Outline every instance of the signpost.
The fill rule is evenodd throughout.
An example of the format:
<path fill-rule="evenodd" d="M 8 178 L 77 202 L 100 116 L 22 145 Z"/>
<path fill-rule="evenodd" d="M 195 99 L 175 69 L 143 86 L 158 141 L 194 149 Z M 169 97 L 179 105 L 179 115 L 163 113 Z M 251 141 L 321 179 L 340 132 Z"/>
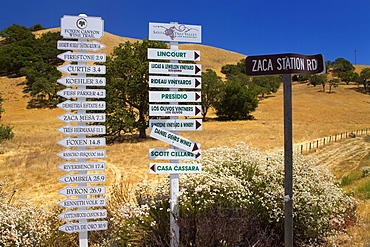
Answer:
<path fill-rule="evenodd" d="M 149 87 L 169 88 L 169 91 L 153 91 L 149 92 L 149 101 L 154 103 L 161 102 L 165 102 L 170 104 L 149 104 L 149 116 L 161 116 L 170 117 L 170 119 L 151 119 L 150 124 L 151 132 L 150 136 L 154 138 L 170 144 L 170 149 L 149 149 L 149 159 L 165 159 L 170 160 L 170 163 L 153 163 L 149 165 L 149 172 L 159 174 L 170 174 L 170 221 L 171 247 L 175 247 L 179 246 L 179 228 L 175 218 L 178 217 L 178 205 L 177 198 L 179 191 L 179 173 L 197 173 L 201 172 L 201 165 L 196 163 L 194 164 L 183 164 L 178 162 L 179 159 L 200 159 L 200 153 L 199 144 L 178 135 L 178 130 L 202 130 L 202 120 L 190 119 L 178 119 L 179 116 L 190 116 L 194 117 L 201 116 L 202 111 L 200 105 L 179 105 L 178 102 L 201 102 L 201 93 L 193 91 L 178 91 L 182 88 L 189 89 L 201 89 L 201 77 L 179 77 L 179 75 L 201 76 L 201 65 L 197 64 L 190 64 L 178 63 L 179 60 L 196 61 L 200 60 L 200 51 L 190 51 L 178 50 L 178 42 L 201 42 L 201 26 L 187 25 L 175 23 L 164 24 L 160 23 L 149 23 L 149 40 L 170 41 L 170 49 L 156 49 L 148 48 L 148 59 L 155 59 L 170 60 L 171 63 L 149 62 L 149 74 L 159 74 L 162 76 L 149 76 Z"/>
<path fill-rule="evenodd" d="M 88 89 L 87 86 L 106 86 L 106 79 L 102 77 L 87 77 L 87 74 L 106 74 L 106 67 L 102 65 L 87 65 L 86 62 L 106 62 L 106 55 L 102 53 L 89 53 L 85 51 L 98 51 L 106 46 L 96 41 L 87 42 L 87 39 L 101 39 L 104 34 L 104 21 L 99 17 L 88 17 L 84 15 L 77 16 L 62 16 L 61 21 L 61 35 L 65 38 L 79 39 L 75 41 L 69 41 L 61 40 L 57 42 L 57 48 L 63 50 L 77 50 L 78 52 L 68 51 L 58 55 L 58 58 L 68 62 L 77 62 L 77 64 L 68 64 L 58 67 L 59 71 L 68 74 L 77 74 L 77 76 L 69 76 L 59 79 L 58 83 L 68 86 L 74 86 L 78 88 L 67 88 L 56 93 L 67 99 L 77 98 L 75 102 L 68 100 L 56 105 L 67 111 L 77 110 L 77 113 L 66 113 L 56 118 L 67 123 L 74 122 L 78 125 L 67 125 L 58 129 L 62 134 L 73 135 L 77 137 L 67 137 L 57 142 L 60 145 L 70 149 L 64 150 L 56 155 L 67 160 L 77 160 L 77 162 L 66 162 L 57 167 L 62 170 L 68 172 L 75 171 L 79 174 L 68 174 L 61 177 L 57 180 L 68 185 L 77 184 L 77 186 L 68 186 L 57 192 L 68 197 L 77 196 L 77 199 L 68 199 L 57 204 L 66 208 L 78 208 L 78 211 L 68 211 L 58 216 L 68 221 L 78 220 L 78 223 L 67 223 L 58 229 L 68 233 L 79 232 L 79 247 L 88 247 L 88 231 L 107 230 L 107 221 L 87 222 L 91 219 L 106 218 L 108 212 L 104 209 L 90 210 L 86 208 L 105 206 L 106 202 L 105 198 L 88 198 L 87 196 L 105 195 L 106 187 L 101 185 L 93 186 L 87 186 L 91 184 L 100 184 L 106 182 L 106 174 L 88 174 L 89 171 L 102 171 L 106 169 L 106 162 L 87 162 L 86 159 L 100 159 L 106 157 L 106 150 L 86 149 L 90 147 L 101 147 L 106 145 L 105 138 L 89 137 L 85 135 L 105 134 L 106 130 L 104 125 L 87 126 L 87 122 L 105 122 L 106 117 L 104 113 L 86 113 L 87 110 L 105 110 L 106 106 L 105 101 L 87 101 L 88 98 L 106 98 L 106 89 Z"/>
<path fill-rule="evenodd" d="M 282 54 L 258 56 L 250 56 L 246 58 L 246 74 L 249 76 L 262 76 L 283 74 L 284 94 L 284 155 L 285 177 L 284 181 L 285 193 L 283 199 L 284 199 L 285 209 L 284 227 L 285 231 L 285 247 L 293 247 L 293 166 L 293 157 L 292 122 L 292 74 L 316 74 L 325 73 L 325 63 L 324 58 L 321 54 L 315 55 L 304 55 L 289 53 L 287 54 Z"/>

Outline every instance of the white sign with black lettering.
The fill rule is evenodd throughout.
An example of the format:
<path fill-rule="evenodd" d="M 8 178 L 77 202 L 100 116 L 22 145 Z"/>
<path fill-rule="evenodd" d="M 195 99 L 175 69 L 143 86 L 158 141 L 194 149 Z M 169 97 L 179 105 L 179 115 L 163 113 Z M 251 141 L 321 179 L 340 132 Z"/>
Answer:
<path fill-rule="evenodd" d="M 201 81 L 202 81 L 201 77 L 181 77 L 161 76 L 149 76 L 149 87 L 166 88 L 188 88 L 188 89 L 192 88 L 197 89 L 201 89 Z"/>
<path fill-rule="evenodd" d="M 175 131 L 195 131 L 202 130 L 202 120 L 200 119 L 150 119 L 149 122 L 149 127 L 151 131 L 154 125 L 155 126 L 162 128 L 166 130 Z"/>
<path fill-rule="evenodd" d="M 69 197 L 73 196 L 88 195 L 102 195 L 106 193 L 106 187 L 104 186 L 82 186 L 74 187 L 68 186 L 58 191 L 59 194 Z"/>
<path fill-rule="evenodd" d="M 92 231 L 101 230 L 107 230 L 108 228 L 108 222 L 106 221 L 93 221 L 95 222 L 79 223 L 68 223 L 58 228 L 59 230 L 67 233 L 80 232 Z"/>
<path fill-rule="evenodd" d="M 76 171 L 99 171 L 106 170 L 106 162 L 66 162 L 58 166 L 59 169 L 67 172 Z"/>
<path fill-rule="evenodd" d="M 79 77 L 67 76 L 57 80 L 57 82 L 63 85 L 68 86 L 105 86 L 106 84 L 106 78 L 104 77 Z"/>
<path fill-rule="evenodd" d="M 201 65 L 199 64 L 194 64 L 174 63 L 165 63 L 153 62 L 149 62 L 149 73 L 154 74 L 168 74 L 189 75 L 198 75 L 200 76 L 202 71 L 201 69 Z"/>
<path fill-rule="evenodd" d="M 68 100 L 58 104 L 57 103 L 57 107 L 63 109 L 67 111 L 76 110 L 105 110 L 106 108 L 106 102 L 104 101 L 72 101 Z"/>
<path fill-rule="evenodd" d="M 100 17 L 75 16 L 64 15 L 61 19 L 61 28 L 60 33 L 64 38 L 79 39 L 101 39 L 104 35 L 104 20 Z"/>
<path fill-rule="evenodd" d="M 87 135 L 91 134 L 93 135 L 102 134 L 106 134 L 106 127 L 103 125 L 96 125 L 78 126 L 66 125 L 56 130 L 64 134 L 69 135 Z"/>
<path fill-rule="evenodd" d="M 78 114 L 70 113 L 66 113 L 62 115 L 57 117 L 57 119 L 67 123 L 76 122 L 105 122 L 106 118 L 106 115 L 103 113 L 96 113 Z"/>
<path fill-rule="evenodd" d="M 174 60 L 195 61 L 200 61 L 200 51 L 184 50 L 178 50 L 162 49 L 148 48 L 147 52 L 148 54 L 148 59 L 153 59 Z"/>
<path fill-rule="evenodd" d="M 201 106 L 199 105 L 170 105 L 154 104 L 150 104 L 149 107 L 149 116 L 201 116 L 202 111 L 201 110 Z"/>
<path fill-rule="evenodd" d="M 62 53 L 57 56 L 58 58 L 68 62 L 105 62 L 106 60 L 106 54 L 104 53 L 92 53 L 74 52 L 68 51 L 63 53 Z"/>
<path fill-rule="evenodd" d="M 70 41 L 61 40 L 57 41 L 57 49 L 64 50 L 74 50 L 93 51 L 97 51 L 102 49 L 106 47 L 105 45 L 100 43 L 96 41 L 89 42 L 71 41 Z"/>
<path fill-rule="evenodd" d="M 81 65 L 67 64 L 56 68 L 60 71 L 67 74 L 105 74 L 106 72 L 106 66 L 104 65 Z"/>
<path fill-rule="evenodd" d="M 149 102 L 201 102 L 201 92 L 180 91 L 176 92 L 168 91 L 150 91 L 149 94 Z"/>
<path fill-rule="evenodd" d="M 106 198 L 94 198 L 78 199 L 74 199 L 68 198 L 58 203 L 58 205 L 68 209 L 75 208 L 98 207 L 101 207 L 106 206 Z"/>
<path fill-rule="evenodd" d="M 85 219 L 97 219 L 106 218 L 107 214 L 107 210 L 105 209 L 100 209 L 98 210 L 85 210 L 71 211 L 71 210 L 61 213 L 63 214 L 58 215 L 59 218 L 69 221 Z"/>
<path fill-rule="evenodd" d="M 76 159 L 95 159 L 106 158 L 106 150 L 75 150 L 67 149 L 57 154 L 58 156 L 67 160 Z"/>

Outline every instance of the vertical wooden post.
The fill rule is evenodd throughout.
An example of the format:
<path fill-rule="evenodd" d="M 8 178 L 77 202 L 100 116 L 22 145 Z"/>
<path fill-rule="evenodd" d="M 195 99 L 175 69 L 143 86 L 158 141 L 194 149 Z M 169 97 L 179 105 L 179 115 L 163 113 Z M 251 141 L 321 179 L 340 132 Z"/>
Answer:
<path fill-rule="evenodd" d="M 284 148 L 284 158 L 285 176 L 284 183 L 285 193 L 284 197 L 285 209 L 284 234 L 285 247 L 293 247 L 293 166 L 292 137 L 293 139 L 292 132 L 292 74 L 284 74 L 283 85 L 284 83 Z"/>

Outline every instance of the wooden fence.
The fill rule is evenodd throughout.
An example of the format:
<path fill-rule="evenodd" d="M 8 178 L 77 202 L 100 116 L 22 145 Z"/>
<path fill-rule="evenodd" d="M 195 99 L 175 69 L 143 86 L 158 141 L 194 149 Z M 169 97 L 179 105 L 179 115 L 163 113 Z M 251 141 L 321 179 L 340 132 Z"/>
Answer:
<path fill-rule="evenodd" d="M 354 137 L 370 134 L 370 128 L 364 128 L 366 129 L 361 129 L 350 132 L 348 132 L 342 133 L 327 137 L 322 138 L 312 141 L 304 143 L 294 145 L 293 148 L 294 152 L 301 153 L 307 152 L 320 147 L 324 146 L 329 143 L 338 141 L 349 138 L 356 138 Z"/>

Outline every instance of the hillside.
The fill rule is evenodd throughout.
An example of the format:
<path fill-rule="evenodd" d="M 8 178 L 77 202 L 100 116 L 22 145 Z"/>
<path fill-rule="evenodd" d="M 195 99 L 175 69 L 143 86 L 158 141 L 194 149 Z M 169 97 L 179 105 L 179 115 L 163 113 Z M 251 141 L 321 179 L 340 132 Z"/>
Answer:
<path fill-rule="evenodd" d="M 56 167 L 66 161 L 56 155 L 66 149 L 55 143 L 66 137 L 55 130 L 66 124 L 55 118 L 66 111 L 59 109 L 27 109 L 27 104 L 30 99 L 29 95 L 24 92 L 25 78 L 21 77 L 17 78 L 0 77 L 0 90 L 4 95 L 5 100 L 4 107 L 6 111 L 2 116 L 2 123 L 14 126 L 15 139 L 0 144 L 0 164 L 2 168 L 0 174 L 0 181 L 7 175 L 10 184 L 15 186 L 19 189 L 16 196 L 30 199 L 34 202 L 43 202 L 51 205 L 64 197 L 56 192 L 65 186 L 56 179 L 66 174 Z M 321 92 L 321 87 L 315 87 L 304 84 L 293 84 L 293 125 L 294 143 L 298 143 L 343 132 L 370 127 L 370 96 L 356 92 L 357 85 L 341 85 L 330 94 Z M 203 150 L 224 145 L 231 146 L 240 141 L 244 142 L 263 151 L 276 148 L 280 149 L 283 145 L 283 93 L 281 88 L 277 93 L 262 100 L 253 115 L 257 120 L 249 121 L 219 122 L 211 121 L 204 123 L 202 131 L 186 132 L 180 132 L 182 136 L 201 143 Z M 134 139 L 123 143 L 106 146 L 107 156 L 105 160 L 107 164 L 108 185 L 117 180 L 124 180 L 128 184 L 135 184 L 141 180 L 152 181 L 162 178 L 162 176 L 149 174 L 148 169 L 149 161 L 147 157 L 149 148 L 167 148 L 167 144 L 151 139 L 140 141 Z M 182 44 L 180 49 L 192 49 L 201 51 L 201 63 L 204 69 L 211 68 L 218 72 L 224 64 L 238 62 L 244 55 L 208 46 L 189 44 Z M 121 42 L 135 39 L 125 38 L 107 33 L 100 42 L 108 46 L 102 51 L 108 53 Z"/>

